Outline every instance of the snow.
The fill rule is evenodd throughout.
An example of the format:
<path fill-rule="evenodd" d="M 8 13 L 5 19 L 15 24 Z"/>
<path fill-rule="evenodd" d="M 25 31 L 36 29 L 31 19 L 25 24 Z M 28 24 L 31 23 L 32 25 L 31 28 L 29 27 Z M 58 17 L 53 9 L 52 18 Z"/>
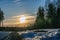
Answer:
<path fill-rule="evenodd" d="M 57 34 L 59 33 L 59 29 L 43 29 L 44 31 L 47 31 L 47 32 L 34 32 L 34 31 L 38 31 L 38 30 L 34 30 L 34 31 L 33 30 L 27 33 L 24 33 L 23 36 L 24 39 L 27 40 L 28 38 L 29 40 L 33 40 L 34 39 L 34 40 L 40 40 L 40 39 L 43 39 L 46 38 L 46 39 L 49 39 L 50 38 L 50 39 L 53 39 L 53 37 L 55 38 Z M 32 36 L 34 36 L 34 37 L 32 37 L 30 36 L 30 38 L 28 37 L 31 34 Z M 32 35 L 31 33 L 36 33 Z M 27 34 L 30 33 L 30 34 Z M 27 35 L 25 36 L 25 35 Z M 28 36 L 26 37 L 26 36 Z M 41 29 L 40 29 L 41 30 Z M 33 31 L 33 32 L 32 31 Z M 52 37 L 52 38 L 51 38 Z"/>
<path fill-rule="evenodd" d="M 60 38 L 60 29 L 41 29 L 37 30 L 31 30 L 19 32 L 16 33 L 18 33 L 22 36 L 24 40 L 39 40 L 44 39 L 42 40 L 47 40 L 51 39 L 52 40 L 57 40 L 55 39 L 59 40 Z M 8 40 L 9 35 L 11 32 L 0 31 L 0 40 L 2 40 L 4 37 L 4 40 Z M 39 32 L 42 30 L 47 31 L 45 32 Z"/>

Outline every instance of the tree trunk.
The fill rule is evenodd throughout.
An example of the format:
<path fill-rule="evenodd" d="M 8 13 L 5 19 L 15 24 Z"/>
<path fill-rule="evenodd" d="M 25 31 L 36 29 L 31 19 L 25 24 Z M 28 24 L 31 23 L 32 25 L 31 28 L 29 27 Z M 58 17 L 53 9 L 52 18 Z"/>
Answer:
<path fill-rule="evenodd" d="M 1 26 L 1 21 L 0 23 L 0 28 Z"/>
<path fill-rule="evenodd" d="M 3 20 L 2 22 L 2 28 L 3 26 Z"/>
<path fill-rule="evenodd" d="M 0 23 L 0 28 L 1 26 L 1 21 Z"/>

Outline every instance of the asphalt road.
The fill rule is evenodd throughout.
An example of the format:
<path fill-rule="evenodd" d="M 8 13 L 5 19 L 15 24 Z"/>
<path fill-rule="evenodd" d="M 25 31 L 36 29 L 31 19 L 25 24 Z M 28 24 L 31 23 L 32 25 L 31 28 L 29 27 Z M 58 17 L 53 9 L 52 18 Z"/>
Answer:
<path fill-rule="evenodd" d="M 22 40 L 22 36 L 21 38 L 20 35 L 16 32 L 10 32 L 12 33 L 6 32 L 0 32 L 0 40 Z"/>

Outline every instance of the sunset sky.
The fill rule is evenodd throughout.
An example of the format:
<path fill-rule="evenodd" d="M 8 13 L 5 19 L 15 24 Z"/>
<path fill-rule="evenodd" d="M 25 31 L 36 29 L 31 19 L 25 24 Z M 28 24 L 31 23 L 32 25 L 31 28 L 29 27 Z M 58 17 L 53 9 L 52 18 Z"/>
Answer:
<path fill-rule="evenodd" d="M 20 19 L 21 15 L 25 15 L 25 17 L 29 17 L 27 19 L 27 21 L 33 21 L 34 17 L 35 18 L 37 11 L 39 7 L 40 6 L 44 6 L 45 5 L 45 1 L 47 0 L 0 0 L 0 8 L 3 10 L 5 18 L 4 23 L 5 25 L 8 24 L 6 25 L 11 24 L 18 24 L 19 22 L 19 17 Z"/>

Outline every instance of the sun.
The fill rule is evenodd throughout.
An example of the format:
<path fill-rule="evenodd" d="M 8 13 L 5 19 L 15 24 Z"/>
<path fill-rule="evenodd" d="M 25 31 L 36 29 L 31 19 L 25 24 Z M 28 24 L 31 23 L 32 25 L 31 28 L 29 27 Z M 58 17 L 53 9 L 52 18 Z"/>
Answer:
<path fill-rule="evenodd" d="M 26 22 L 26 18 L 27 17 L 23 16 L 21 17 L 20 18 L 20 23 L 25 23 Z"/>

